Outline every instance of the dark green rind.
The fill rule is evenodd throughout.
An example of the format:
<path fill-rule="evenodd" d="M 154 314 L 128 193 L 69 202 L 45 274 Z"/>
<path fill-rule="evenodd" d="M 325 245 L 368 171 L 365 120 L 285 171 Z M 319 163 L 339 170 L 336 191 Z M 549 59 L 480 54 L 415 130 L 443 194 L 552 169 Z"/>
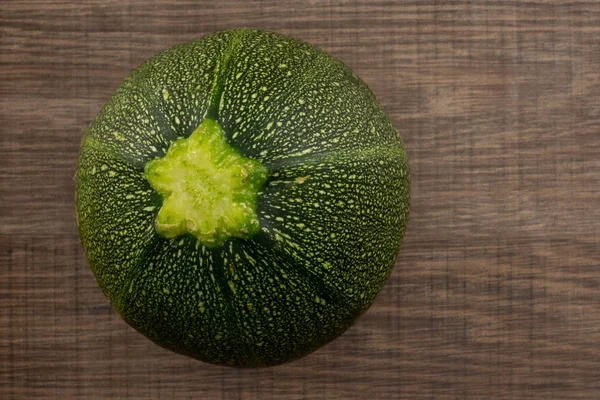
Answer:
<path fill-rule="evenodd" d="M 348 69 L 313 46 L 279 35 L 262 31 L 241 30 L 221 33 L 175 47 L 155 56 L 127 77 L 90 127 L 84 138 L 77 173 L 77 210 L 80 233 L 87 257 L 99 284 L 119 314 L 136 329 L 163 347 L 212 363 L 241 366 L 269 366 L 302 357 L 344 332 L 371 304 L 392 270 L 408 220 L 409 194 L 409 169 L 401 142 L 394 127 L 368 88 Z M 255 158 L 270 169 L 270 177 L 259 193 L 257 209 L 261 230 L 252 240 L 231 239 L 215 250 L 202 247 L 192 235 L 167 240 L 156 233 L 152 225 L 162 201 L 143 177 L 143 167 L 149 160 L 163 155 L 174 138 L 187 136 L 209 115 L 222 125 L 229 143 L 245 156 Z"/>

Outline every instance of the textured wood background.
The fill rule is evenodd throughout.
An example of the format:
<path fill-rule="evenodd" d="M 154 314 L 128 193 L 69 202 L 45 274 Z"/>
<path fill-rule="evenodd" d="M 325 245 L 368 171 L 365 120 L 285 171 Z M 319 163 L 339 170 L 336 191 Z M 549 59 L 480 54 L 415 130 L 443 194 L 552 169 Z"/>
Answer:
<path fill-rule="evenodd" d="M 108 0 L 100 1 L 1 1 L 0 6 L 0 180 L 0 399 L 35 398 L 376 399 L 527 399 L 600 399 L 600 3 L 596 1 L 313 1 L 246 1 L 176 2 Z M 412 214 L 404 245 L 393 275 L 369 312 L 343 336 L 305 359 L 283 366 L 260 370 L 237 370 L 207 365 L 164 351 L 133 331 L 112 312 L 86 265 L 74 223 L 73 175 L 82 132 L 123 77 L 132 69 L 158 51 L 213 31 L 235 27 L 254 27 L 280 31 L 314 43 L 346 63 L 369 84 L 395 122 L 405 142 L 412 169 Z"/>

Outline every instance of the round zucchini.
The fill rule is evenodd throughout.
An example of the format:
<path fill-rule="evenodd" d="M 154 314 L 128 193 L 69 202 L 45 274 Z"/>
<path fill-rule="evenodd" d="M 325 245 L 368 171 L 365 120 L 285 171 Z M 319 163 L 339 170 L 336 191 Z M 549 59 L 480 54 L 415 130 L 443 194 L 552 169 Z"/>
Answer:
<path fill-rule="evenodd" d="M 304 356 L 340 335 L 370 306 L 392 270 L 405 231 L 409 210 L 409 168 L 401 140 L 391 121 L 366 85 L 340 62 L 311 45 L 286 36 L 258 30 L 223 31 L 169 49 L 149 59 L 122 82 L 83 136 L 76 176 L 76 212 L 81 241 L 96 280 L 117 313 L 136 330 L 167 349 L 211 363 L 252 367 L 275 365 Z"/>

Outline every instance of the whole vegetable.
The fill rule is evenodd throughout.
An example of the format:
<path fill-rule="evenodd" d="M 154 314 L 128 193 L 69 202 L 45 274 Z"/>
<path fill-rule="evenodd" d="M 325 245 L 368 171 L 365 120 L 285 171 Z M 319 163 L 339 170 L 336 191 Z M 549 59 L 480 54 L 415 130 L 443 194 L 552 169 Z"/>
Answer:
<path fill-rule="evenodd" d="M 371 305 L 393 268 L 407 222 L 409 207 L 409 169 L 400 137 L 370 90 L 348 68 L 313 46 L 286 36 L 255 30 L 224 31 L 168 49 L 137 68 L 122 83 L 91 124 L 83 139 L 76 175 L 76 205 L 80 237 L 95 278 L 117 313 L 138 331 L 167 349 L 212 363 L 239 366 L 269 366 L 302 357 L 340 335 Z"/>

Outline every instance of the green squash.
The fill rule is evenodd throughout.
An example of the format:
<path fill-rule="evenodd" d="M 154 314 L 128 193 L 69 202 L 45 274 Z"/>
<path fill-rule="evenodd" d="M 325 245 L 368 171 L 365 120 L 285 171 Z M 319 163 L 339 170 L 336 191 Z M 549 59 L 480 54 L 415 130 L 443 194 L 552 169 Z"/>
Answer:
<path fill-rule="evenodd" d="M 76 175 L 76 210 L 80 237 L 95 278 L 117 313 L 130 325 L 162 347 L 215 364 L 256 367 L 274 365 L 302 357 L 342 334 L 372 303 L 393 268 L 407 223 L 409 208 L 409 167 L 400 137 L 370 90 L 346 66 L 309 44 L 282 35 L 256 30 L 224 31 L 168 49 L 137 68 L 122 83 L 91 124 L 83 138 Z"/>

